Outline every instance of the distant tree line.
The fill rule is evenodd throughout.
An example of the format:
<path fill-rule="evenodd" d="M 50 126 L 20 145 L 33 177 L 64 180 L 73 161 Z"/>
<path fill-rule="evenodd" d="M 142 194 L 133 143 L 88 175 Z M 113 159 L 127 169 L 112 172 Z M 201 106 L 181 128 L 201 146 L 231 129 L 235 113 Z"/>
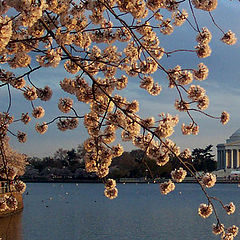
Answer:
<path fill-rule="evenodd" d="M 83 145 L 79 145 L 76 149 L 72 148 L 71 150 L 58 149 L 52 157 L 46 157 L 42 158 L 34 157 L 28 158 L 28 163 L 24 177 L 26 179 L 97 179 L 97 176 L 93 173 L 89 173 L 85 171 L 84 160 L 85 151 Z M 177 159 L 172 156 L 170 161 L 166 165 L 161 167 L 157 165 L 155 161 L 147 157 L 143 150 L 133 150 L 130 152 L 125 152 L 119 157 L 114 158 L 110 170 L 109 176 L 116 179 L 123 178 L 139 178 L 143 177 L 148 178 L 158 178 L 162 177 L 169 178 L 172 170 L 173 170 L 182 166 Z M 183 160 L 189 163 L 193 170 L 207 172 L 216 170 L 217 164 L 212 153 L 212 145 L 209 145 L 204 148 L 197 148 L 193 149 L 191 158 Z"/>

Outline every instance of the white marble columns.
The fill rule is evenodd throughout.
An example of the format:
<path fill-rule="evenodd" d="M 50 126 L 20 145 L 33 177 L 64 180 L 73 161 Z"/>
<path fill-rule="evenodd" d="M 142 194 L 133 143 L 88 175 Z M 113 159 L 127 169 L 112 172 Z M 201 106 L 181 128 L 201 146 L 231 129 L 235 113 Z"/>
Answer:
<path fill-rule="evenodd" d="M 228 168 L 235 169 L 240 167 L 240 155 L 239 157 L 240 152 L 239 149 L 235 149 L 231 148 L 233 149 L 226 149 L 225 151 L 225 155 L 226 163 L 225 168 Z"/>
<path fill-rule="evenodd" d="M 234 169 L 240 168 L 240 149 L 236 149 L 233 148 L 229 149 L 218 149 L 217 153 L 218 169 L 225 169 L 229 168 Z"/>
<path fill-rule="evenodd" d="M 221 143 L 217 145 L 217 153 L 218 169 L 240 169 L 240 128 L 232 134 L 227 140 L 226 138 L 226 143 Z"/>

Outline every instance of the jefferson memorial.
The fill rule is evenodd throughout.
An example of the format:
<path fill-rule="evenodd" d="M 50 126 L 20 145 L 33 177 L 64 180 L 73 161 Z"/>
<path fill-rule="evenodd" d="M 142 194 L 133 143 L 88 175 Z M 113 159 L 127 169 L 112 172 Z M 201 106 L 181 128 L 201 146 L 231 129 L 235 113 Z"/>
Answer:
<path fill-rule="evenodd" d="M 219 170 L 222 169 L 226 169 L 224 170 L 231 169 L 236 169 L 240 168 L 240 129 L 239 129 L 231 135 L 229 139 L 227 139 L 225 144 L 218 144 L 217 147 L 217 160 L 218 166 L 217 166 Z"/>

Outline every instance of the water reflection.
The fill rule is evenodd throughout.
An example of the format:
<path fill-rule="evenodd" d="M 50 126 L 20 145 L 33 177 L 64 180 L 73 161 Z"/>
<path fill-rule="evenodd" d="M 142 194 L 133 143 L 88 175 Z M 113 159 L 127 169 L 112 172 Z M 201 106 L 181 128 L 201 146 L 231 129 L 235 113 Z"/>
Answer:
<path fill-rule="evenodd" d="M 22 235 L 22 213 L 18 213 L 11 216 L 0 218 L 0 239 L 5 240 L 23 240 Z"/>

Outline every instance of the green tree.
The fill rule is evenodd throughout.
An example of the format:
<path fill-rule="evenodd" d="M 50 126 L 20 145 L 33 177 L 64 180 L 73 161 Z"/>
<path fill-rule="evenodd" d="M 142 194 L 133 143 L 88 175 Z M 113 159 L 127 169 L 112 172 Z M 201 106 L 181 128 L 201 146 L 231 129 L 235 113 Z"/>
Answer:
<path fill-rule="evenodd" d="M 194 167 L 197 171 L 212 171 L 216 170 L 217 166 L 217 162 L 214 159 L 215 154 L 214 156 L 212 153 L 213 150 L 212 149 L 213 145 L 209 145 L 204 148 L 197 148 L 193 149 L 192 154 L 192 163 Z"/>
<path fill-rule="evenodd" d="M 121 156 L 114 159 L 112 164 L 111 171 L 111 177 L 119 178 L 124 177 L 133 177 L 137 178 L 142 177 L 152 178 L 165 177 L 170 177 L 170 173 L 172 169 L 172 163 L 168 162 L 166 165 L 161 167 L 157 165 L 155 161 L 147 156 L 144 152 L 144 151 L 137 149 L 139 150 L 133 150 L 130 152 L 124 152 Z"/>

